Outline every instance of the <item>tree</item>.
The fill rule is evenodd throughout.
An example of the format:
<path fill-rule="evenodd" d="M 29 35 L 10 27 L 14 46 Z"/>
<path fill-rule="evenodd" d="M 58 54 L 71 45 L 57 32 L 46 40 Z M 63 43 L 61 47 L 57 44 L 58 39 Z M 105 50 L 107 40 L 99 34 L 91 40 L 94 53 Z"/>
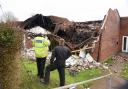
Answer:
<path fill-rule="evenodd" d="M 1 16 L 1 20 L 4 22 L 8 22 L 17 21 L 18 20 L 14 15 L 13 13 L 9 11 L 9 12 L 2 13 L 4 14 Z"/>

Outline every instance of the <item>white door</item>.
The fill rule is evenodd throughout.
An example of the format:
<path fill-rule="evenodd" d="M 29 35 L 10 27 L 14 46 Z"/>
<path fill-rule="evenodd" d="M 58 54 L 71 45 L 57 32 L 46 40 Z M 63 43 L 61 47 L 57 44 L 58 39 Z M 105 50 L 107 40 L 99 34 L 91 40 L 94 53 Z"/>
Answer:
<path fill-rule="evenodd" d="M 128 36 L 123 36 L 122 45 L 122 52 L 128 52 Z"/>

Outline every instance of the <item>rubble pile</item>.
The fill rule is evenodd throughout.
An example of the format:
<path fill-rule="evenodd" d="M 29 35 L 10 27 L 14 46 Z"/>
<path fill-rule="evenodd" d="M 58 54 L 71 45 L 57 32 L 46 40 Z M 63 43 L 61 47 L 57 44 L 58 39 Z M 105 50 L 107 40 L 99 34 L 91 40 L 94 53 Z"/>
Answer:
<path fill-rule="evenodd" d="M 81 71 L 89 69 L 98 67 L 102 69 L 108 69 L 107 65 L 104 65 L 100 63 L 95 61 L 89 53 L 85 54 L 85 53 L 86 52 L 80 51 L 79 55 L 71 55 L 66 61 L 66 67 L 68 71 L 69 69 L 69 73 L 74 76 L 76 75 Z M 33 61 L 36 61 L 35 55 L 33 49 L 30 49 L 26 50 L 26 52 L 24 56 Z M 50 52 L 49 52 L 47 57 L 46 60 L 47 58 L 46 63 L 49 64 L 50 62 L 50 61 L 52 53 Z"/>
<path fill-rule="evenodd" d="M 25 58 L 29 59 L 33 61 L 36 61 L 35 53 L 33 48 L 29 49 L 24 49 L 26 50 L 22 51 L 22 55 L 24 59 Z"/>
<path fill-rule="evenodd" d="M 92 44 L 92 42 L 95 42 L 93 41 L 97 39 L 94 39 L 99 36 L 99 29 L 101 25 L 101 21 L 89 21 L 87 22 L 72 22 L 72 26 L 71 24 L 68 30 L 67 28 L 66 30 L 61 28 L 61 29 L 58 30 L 56 35 L 64 39 L 65 39 L 66 43 L 66 44 L 71 50 L 75 50 L 81 48 L 85 45 Z M 54 40 L 56 40 L 55 38 Z"/>
<path fill-rule="evenodd" d="M 93 59 L 90 54 L 87 54 L 85 58 L 80 57 L 75 55 L 73 55 L 66 60 L 66 65 L 67 69 L 71 72 L 76 72 L 76 73 L 81 71 L 84 70 L 92 68 L 99 67 L 100 65 L 101 64 L 97 62 L 93 60 Z"/>
<path fill-rule="evenodd" d="M 82 48 L 85 44 L 86 42 L 86 45 L 91 44 L 94 40 L 94 38 L 99 36 L 100 29 L 102 22 L 102 20 L 92 21 L 81 22 L 77 22 L 69 21 L 68 19 L 60 17 L 54 16 L 44 16 L 41 14 L 37 14 L 29 18 L 22 22 L 21 23 L 21 27 L 23 27 L 25 29 L 29 29 L 33 28 L 37 26 L 39 26 L 51 32 L 51 34 L 48 34 L 49 39 L 52 40 L 53 44 L 54 44 L 53 40 L 59 42 L 57 41 L 61 38 L 65 39 L 66 43 L 67 46 L 72 50 L 74 50 Z"/>
<path fill-rule="evenodd" d="M 80 72 L 80 71 L 92 68 L 101 66 L 101 64 L 97 62 L 93 59 L 89 53 L 88 53 L 85 55 L 83 55 L 84 53 L 81 52 L 79 55 L 80 56 L 74 55 L 70 56 L 66 61 L 66 67 L 70 72 L 74 71 L 72 72 Z M 24 54 L 25 57 L 33 61 L 36 61 L 35 55 L 33 49 L 29 49 L 25 51 L 27 52 Z M 46 61 L 48 65 L 50 63 L 50 59 L 52 54 L 53 53 L 49 52 L 47 58 L 46 57 L 47 60 Z"/>
<path fill-rule="evenodd" d="M 128 60 L 127 57 L 119 55 L 113 55 L 112 58 L 114 60 L 123 60 L 121 61 L 125 60 Z"/>

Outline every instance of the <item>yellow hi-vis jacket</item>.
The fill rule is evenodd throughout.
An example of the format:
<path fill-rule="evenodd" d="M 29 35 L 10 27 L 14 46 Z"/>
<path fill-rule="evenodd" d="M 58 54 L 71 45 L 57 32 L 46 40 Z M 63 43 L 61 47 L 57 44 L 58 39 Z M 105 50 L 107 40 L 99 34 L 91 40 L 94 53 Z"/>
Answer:
<path fill-rule="evenodd" d="M 47 39 L 43 37 L 35 37 L 33 41 L 33 45 L 35 53 L 36 58 L 42 58 L 47 56 L 48 54 L 48 52 L 49 48 L 48 48 L 50 44 L 50 41 Z"/>

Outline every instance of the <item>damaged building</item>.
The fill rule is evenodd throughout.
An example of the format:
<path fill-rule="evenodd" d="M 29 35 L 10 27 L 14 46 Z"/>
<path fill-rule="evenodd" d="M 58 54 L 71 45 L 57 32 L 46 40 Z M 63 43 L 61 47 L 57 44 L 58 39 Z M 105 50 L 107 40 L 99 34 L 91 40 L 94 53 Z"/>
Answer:
<path fill-rule="evenodd" d="M 53 46 L 57 45 L 57 43 L 61 37 L 62 38 L 65 39 L 66 43 L 65 45 L 69 47 L 72 51 L 74 53 L 79 53 L 81 49 L 82 50 L 86 52 L 84 53 L 88 53 L 89 52 L 94 59 L 101 62 L 104 61 L 113 55 L 120 51 L 126 52 L 128 51 L 127 48 L 128 40 L 127 42 L 128 31 L 127 33 L 128 25 L 128 17 L 120 17 L 119 13 L 117 9 L 111 10 L 113 9 L 109 9 L 103 20 L 91 21 L 81 22 L 77 22 L 69 21 L 68 19 L 54 16 L 42 16 L 41 14 L 37 14 L 34 16 L 29 18 L 21 23 L 21 27 L 25 29 L 30 29 L 34 27 L 39 26 L 51 32 L 53 34 L 47 34 L 48 37 L 54 45 Z M 32 33 L 28 35 L 34 36 L 36 34 L 32 34 Z M 43 20 L 43 21 L 40 20 L 44 19 Z"/>

